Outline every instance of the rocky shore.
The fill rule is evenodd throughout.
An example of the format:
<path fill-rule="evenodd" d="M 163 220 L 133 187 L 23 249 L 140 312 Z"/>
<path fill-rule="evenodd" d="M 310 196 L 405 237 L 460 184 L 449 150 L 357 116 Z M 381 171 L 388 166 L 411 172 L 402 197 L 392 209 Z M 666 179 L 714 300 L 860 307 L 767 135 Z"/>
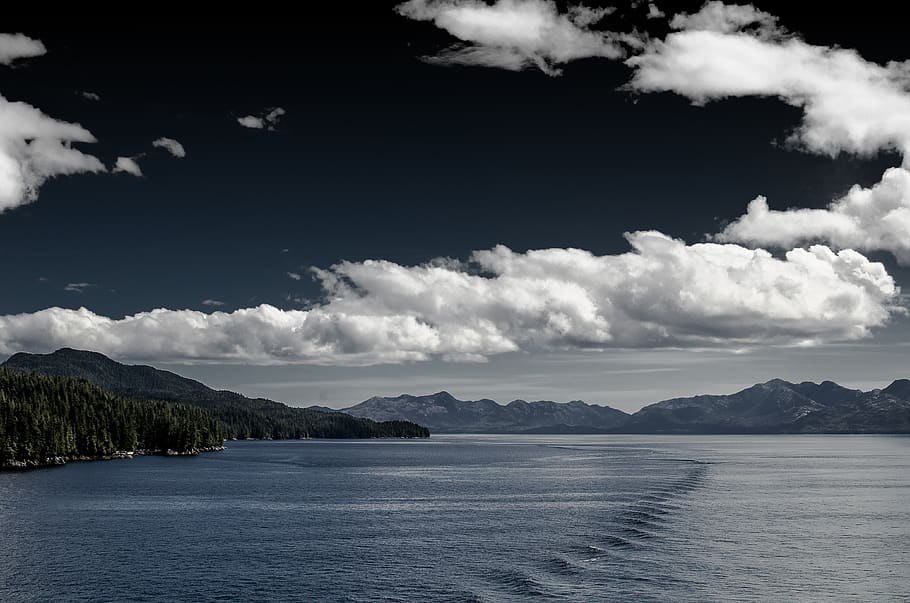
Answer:
<path fill-rule="evenodd" d="M 179 451 L 171 449 L 163 450 L 152 450 L 118 451 L 109 455 L 87 456 L 60 456 L 21 460 L 8 461 L 0 466 L 0 470 L 24 470 L 63 465 L 70 462 L 78 462 L 123 459 L 130 459 L 136 456 L 154 455 L 165 456 L 194 456 L 204 452 L 211 452 L 224 450 L 225 446 L 217 446 L 197 448 L 186 451 Z"/>

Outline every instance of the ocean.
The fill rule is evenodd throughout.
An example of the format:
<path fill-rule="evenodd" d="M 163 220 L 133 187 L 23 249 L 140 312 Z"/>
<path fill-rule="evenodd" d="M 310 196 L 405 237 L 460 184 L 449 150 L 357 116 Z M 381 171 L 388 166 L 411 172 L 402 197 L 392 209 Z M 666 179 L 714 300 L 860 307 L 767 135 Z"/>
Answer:
<path fill-rule="evenodd" d="M 190 458 L 153 457 L 82 463 L 26 472 L 0 474 L 0 601 L 561 601 L 910 601 L 910 436 L 486 436 L 464 435 L 415 440 L 229 442 L 226 450 Z"/>

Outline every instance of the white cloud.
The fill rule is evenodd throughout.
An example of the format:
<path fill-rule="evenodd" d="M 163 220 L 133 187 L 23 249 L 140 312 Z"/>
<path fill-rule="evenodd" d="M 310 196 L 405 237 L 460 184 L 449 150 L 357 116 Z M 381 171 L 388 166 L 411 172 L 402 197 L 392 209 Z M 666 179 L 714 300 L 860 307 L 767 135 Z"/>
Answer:
<path fill-rule="evenodd" d="M 751 5 L 727 5 L 718 1 L 707 2 L 696 14 L 677 13 L 670 21 L 674 30 L 663 40 L 648 40 L 636 34 L 594 31 L 587 26 L 603 14 L 583 18 L 577 8 L 562 14 L 551 0 L 498 0 L 492 4 L 474 0 L 412 0 L 396 7 L 400 14 L 417 20 L 430 21 L 466 43 L 434 57 L 441 62 L 475 63 L 516 70 L 535 65 L 551 73 L 558 64 L 585 57 L 625 58 L 621 44 L 641 52 L 625 61 L 635 71 L 629 87 L 642 92 L 672 91 L 700 103 L 736 96 L 773 96 L 804 110 L 803 123 L 790 139 L 810 151 L 834 156 L 841 152 L 868 154 L 892 148 L 906 154 L 910 147 L 910 62 L 892 62 L 882 65 L 865 60 L 854 50 L 809 44 L 779 27 L 778 18 Z M 660 11 L 651 3 L 648 14 L 655 17 Z"/>
<path fill-rule="evenodd" d="M 729 97 L 750 96 L 773 96 L 804 110 L 803 122 L 790 139 L 810 151 L 833 156 L 841 152 L 871 154 L 884 149 L 894 149 L 906 154 L 910 149 L 910 94 L 906 91 L 910 80 L 910 63 L 890 63 L 882 65 L 864 60 L 855 50 L 810 45 L 800 39 L 769 33 L 769 18 L 759 16 L 763 29 L 755 33 L 729 31 L 754 17 L 709 19 L 698 14 L 676 23 L 698 28 L 670 33 L 664 40 L 652 42 L 643 53 L 626 61 L 636 70 L 630 86 L 644 92 L 672 91 L 700 103 Z"/>
<path fill-rule="evenodd" d="M 673 29 L 684 30 L 703 30 L 727 33 L 732 33 L 754 25 L 756 34 L 767 36 L 784 33 L 778 26 L 778 18 L 751 5 L 728 5 L 716 0 L 705 3 L 697 13 L 691 15 L 684 13 L 677 14 L 671 20 L 670 25 Z"/>
<path fill-rule="evenodd" d="M 82 91 L 77 94 L 88 100 L 96 101 L 100 101 L 101 99 L 100 95 L 96 93 L 88 91 Z"/>
<path fill-rule="evenodd" d="M 675 15 L 670 25 L 683 31 L 671 33 L 662 41 L 652 41 L 641 55 L 626 60 L 636 70 L 630 87 L 644 92 L 673 91 L 701 104 L 716 99 L 743 96 L 772 96 L 803 110 L 803 121 L 788 140 L 811 152 L 832 156 L 845 152 L 867 156 L 883 150 L 894 150 L 904 155 L 904 167 L 888 170 L 880 183 L 868 189 L 856 185 L 844 198 L 832 202 L 827 209 L 770 210 L 764 197 L 755 198 L 747 212 L 714 236 L 715 240 L 788 247 L 820 240 L 838 248 L 854 248 L 866 251 L 889 250 L 904 264 L 910 263 L 910 185 L 907 172 L 910 147 L 910 62 L 879 64 L 867 61 L 854 50 L 809 44 L 778 27 L 776 18 L 751 6 L 726 6 L 719 2 L 709 2 L 696 15 Z"/>
<path fill-rule="evenodd" d="M 302 275 L 298 273 L 294 272 L 286 272 L 287 276 L 292 279 L 298 281 L 302 279 Z"/>
<path fill-rule="evenodd" d="M 36 40 L 20 33 L 14 34 L 4 33 L 0 33 L 0 64 L 6 65 L 10 65 L 18 59 L 40 56 L 46 54 L 47 51 L 45 46 L 40 40 Z"/>
<path fill-rule="evenodd" d="M 225 303 L 219 300 L 211 299 L 206 299 L 201 302 L 201 303 L 206 306 L 220 307 L 225 305 Z"/>
<path fill-rule="evenodd" d="M 266 129 L 270 131 L 276 130 L 280 118 L 287 113 L 282 107 L 276 107 L 268 110 L 259 116 L 249 115 L 238 118 L 238 123 L 245 127 L 255 129 Z"/>
<path fill-rule="evenodd" d="M 72 147 L 72 143 L 83 142 L 95 142 L 94 135 L 80 125 L 57 120 L 46 115 L 36 108 L 23 102 L 12 102 L 0 95 L 0 212 L 37 200 L 39 187 L 48 179 L 60 175 L 68 175 L 83 172 L 104 172 L 105 168 L 101 161 Z"/>
<path fill-rule="evenodd" d="M 183 158 L 187 155 L 185 149 L 181 143 L 174 139 L 165 137 L 160 137 L 152 142 L 152 146 L 158 148 L 162 148 L 168 151 L 173 156 L 179 158 Z"/>
<path fill-rule="evenodd" d="M 64 288 L 65 291 L 78 293 L 82 293 L 88 288 L 93 286 L 93 283 L 81 282 L 75 283 L 68 283 Z"/>
<path fill-rule="evenodd" d="M 489 66 L 517 70 L 535 66 L 550 75 L 560 74 L 558 66 L 579 58 L 592 57 L 620 58 L 625 53 L 620 44 L 621 37 L 611 33 L 593 30 L 588 27 L 610 13 L 612 9 L 591 9 L 583 7 L 574 7 L 565 13 L 560 13 L 555 3 L 550 0 L 498 0 L 491 5 L 479 0 L 409 0 L 395 9 L 403 16 L 420 21 L 431 21 L 464 43 L 425 59 L 433 62 Z"/>
<path fill-rule="evenodd" d="M 245 116 L 238 118 L 238 123 L 243 126 L 248 128 L 257 129 L 263 129 L 265 126 L 265 122 L 261 117 L 249 116 Z"/>
<path fill-rule="evenodd" d="M 879 183 L 869 188 L 856 185 L 842 198 L 834 201 L 825 209 L 794 208 L 781 211 L 770 210 L 765 197 L 758 197 L 749 204 L 747 213 L 728 225 L 714 239 L 721 241 L 733 241 L 786 248 L 812 241 L 827 241 L 837 247 L 889 251 L 903 264 L 910 264 L 910 170 L 900 167 L 887 169 Z"/>
<path fill-rule="evenodd" d="M 137 177 L 142 177 L 143 175 L 140 167 L 133 157 L 117 157 L 113 173 L 122 172 L 130 174 Z"/>
<path fill-rule="evenodd" d="M 647 18 L 650 19 L 664 18 L 667 15 L 661 10 L 653 3 L 648 3 L 648 11 Z"/>
<path fill-rule="evenodd" d="M 115 320 L 88 311 L 51 308 L 30 314 L 0 316 L 0 353 L 48 350 L 63 346 L 89 348 L 121 358 L 169 361 L 204 361 L 261 363 L 364 364 L 425 360 L 434 356 L 449 360 L 482 360 L 491 355 L 520 350 L 625 347 L 736 346 L 755 344 L 807 344 L 863 338 L 895 312 L 898 290 L 882 266 L 849 249 L 836 254 L 823 246 L 792 250 L 781 260 L 764 251 L 714 243 L 689 245 L 656 232 L 638 232 L 627 235 L 634 251 L 619 255 L 597 256 L 579 249 L 548 249 L 516 253 L 504 247 L 474 253 L 469 263 L 436 262 L 410 267 L 384 261 L 346 262 L 315 272 L 325 288 L 326 302 L 304 310 L 282 310 L 265 304 L 228 313 L 159 309 Z"/>

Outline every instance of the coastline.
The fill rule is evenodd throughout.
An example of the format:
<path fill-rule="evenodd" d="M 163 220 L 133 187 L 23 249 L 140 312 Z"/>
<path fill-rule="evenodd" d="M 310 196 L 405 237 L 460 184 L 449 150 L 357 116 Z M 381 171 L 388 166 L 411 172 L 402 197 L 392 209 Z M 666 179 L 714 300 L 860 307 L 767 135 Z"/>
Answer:
<path fill-rule="evenodd" d="M 73 462 L 82 462 L 130 459 L 136 456 L 196 456 L 200 453 L 222 451 L 226 449 L 224 445 L 196 448 L 181 452 L 172 449 L 162 450 L 152 450 L 118 451 L 108 455 L 99 455 L 91 456 L 85 455 L 44 457 L 46 458 L 9 461 L 0 465 L 0 471 L 23 471 L 64 465 Z"/>

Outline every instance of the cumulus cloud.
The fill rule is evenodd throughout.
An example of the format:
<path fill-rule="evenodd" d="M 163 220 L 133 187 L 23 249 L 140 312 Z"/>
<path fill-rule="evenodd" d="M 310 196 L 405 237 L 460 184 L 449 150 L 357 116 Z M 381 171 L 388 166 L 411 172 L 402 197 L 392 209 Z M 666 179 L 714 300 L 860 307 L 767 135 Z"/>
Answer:
<path fill-rule="evenodd" d="M 742 96 L 772 96 L 803 110 L 803 120 L 788 141 L 810 152 L 833 156 L 843 152 L 866 155 L 889 149 L 904 155 L 904 167 L 889 169 L 880 183 L 868 189 L 856 185 L 844 198 L 833 201 L 826 209 L 771 210 L 765 197 L 757 197 L 743 214 L 713 239 L 787 248 L 819 240 L 838 248 L 854 248 L 866 251 L 890 250 L 902 264 L 910 263 L 910 187 L 907 182 L 910 145 L 910 62 L 879 64 L 865 60 L 856 50 L 810 45 L 779 27 L 776 18 L 749 5 L 727 6 L 719 2 L 709 2 L 695 15 L 679 14 L 672 19 L 671 26 L 682 31 L 671 32 L 663 41 L 652 41 L 642 53 L 626 61 L 635 71 L 630 87 L 643 92 L 672 91 L 701 104 L 717 99 Z"/>
<path fill-rule="evenodd" d="M 87 143 L 96 142 L 95 137 L 81 125 L 58 120 L 48 116 L 27 103 L 10 101 L 0 94 L 0 213 L 36 200 L 40 188 L 47 180 L 56 176 L 89 172 L 94 173 L 107 171 L 102 162 L 94 156 L 73 148 L 73 143 Z M 0 33 L 0 64 L 10 65 L 17 59 L 43 55 L 47 51 L 42 42 L 21 34 Z M 82 92 L 89 99 L 96 94 Z"/>
<path fill-rule="evenodd" d="M 810 151 L 832 156 L 845 152 L 867 155 L 888 148 L 906 154 L 910 149 L 910 63 L 877 64 L 863 59 L 855 50 L 811 45 L 798 38 L 775 33 L 773 19 L 750 7 L 736 7 L 744 12 L 714 12 L 710 3 L 702 13 L 672 20 L 677 25 L 688 29 L 671 33 L 662 41 L 653 41 L 642 54 L 628 59 L 626 63 L 636 69 L 630 87 L 643 92 L 671 91 L 701 103 L 723 98 L 747 96 L 773 96 L 804 111 L 803 121 L 789 139 Z M 747 22 L 761 23 L 758 32 L 736 31 Z"/>
<path fill-rule="evenodd" d="M 558 66 L 573 60 L 588 57 L 620 58 L 625 54 L 621 44 L 622 37 L 612 33 L 593 30 L 589 27 L 610 13 L 613 9 L 593 9 L 577 6 L 562 14 L 552 0 L 498 0 L 491 5 L 479 0 L 409 0 L 395 8 L 402 16 L 421 21 L 429 21 L 459 39 L 461 43 L 432 57 L 424 57 L 428 61 L 449 64 L 481 65 L 513 70 L 536 67 L 551 75 L 560 74 Z"/>
<path fill-rule="evenodd" d="M 653 3 L 648 3 L 648 11 L 647 18 L 650 19 L 664 18 L 667 15 L 661 10 Z"/>
<path fill-rule="evenodd" d="M 120 156 L 122 157 L 117 157 L 113 171 L 114 173 L 121 172 L 128 173 L 137 177 L 142 177 L 143 175 L 140 167 L 134 158 Z"/>
<path fill-rule="evenodd" d="M 10 65 L 18 59 L 40 56 L 46 54 L 47 50 L 44 44 L 39 40 L 33 39 L 21 33 L 14 34 L 4 33 L 0 33 L 0 64 L 6 65 Z"/>
<path fill-rule="evenodd" d="M 404 266 L 386 261 L 342 262 L 326 270 L 314 270 L 324 289 L 325 301 L 306 310 L 282 310 L 265 304 L 228 313 L 159 309 L 113 320 L 84 309 L 49 308 L 36 313 L 0 316 L 0 353 L 72 346 L 94 349 L 123 359 L 273 363 L 361 364 L 414 361 L 437 357 L 449 360 L 482 360 L 491 355 L 520 350 L 768 344 L 807 344 L 863 338 L 897 311 L 898 288 L 882 266 L 853 251 L 834 252 L 823 246 L 792 250 L 782 258 L 736 245 L 709 243 L 690 245 L 653 231 L 627 234 L 633 251 L 617 255 L 598 256 L 580 249 L 547 249 L 516 253 L 504 247 L 475 252 L 467 262 L 432 262 L 418 266 Z"/>
<path fill-rule="evenodd" d="M 825 209 L 794 208 L 785 210 L 771 210 L 765 197 L 759 196 L 748 205 L 747 213 L 728 225 L 718 234 L 714 236 L 715 240 L 744 242 L 751 244 L 786 248 L 812 241 L 827 241 L 837 247 L 889 251 L 903 264 L 910 265 L 910 171 L 902 167 L 887 169 L 880 182 L 869 188 L 856 185 L 843 197 L 833 202 Z"/>
<path fill-rule="evenodd" d="M 270 131 L 275 131 L 280 119 L 286 112 L 282 107 L 276 107 L 266 111 L 259 116 L 249 115 L 238 118 L 238 123 L 245 127 L 255 129 L 266 129 Z"/>
<path fill-rule="evenodd" d="M 238 123 L 243 126 L 248 128 L 257 129 L 262 129 L 266 126 L 264 120 L 260 117 L 253 116 L 249 115 L 250 116 L 243 116 L 238 118 Z"/>
<path fill-rule="evenodd" d="M 100 95 L 96 93 L 88 91 L 82 91 L 77 94 L 88 100 L 96 101 L 100 101 L 101 99 Z"/>
<path fill-rule="evenodd" d="M 754 32 L 764 37 L 785 33 L 778 25 L 778 18 L 751 5 L 728 5 L 716 0 L 705 3 L 697 13 L 693 14 L 680 13 L 671 18 L 670 25 L 673 29 L 682 30 L 702 30 L 726 33 L 733 33 L 749 27 L 754 27 Z"/>
<path fill-rule="evenodd" d="M 36 108 L 23 102 L 12 102 L 0 95 L 0 213 L 36 200 L 40 186 L 48 179 L 60 175 L 67 175 L 85 172 L 104 172 L 105 168 L 101 161 L 72 147 L 72 143 L 95 142 L 94 135 L 80 125 L 57 120 L 46 115 Z"/>
<path fill-rule="evenodd" d="M 174 139 L 165 137 L 160 137 L 152 142 L 152 146 L 158 148 L 162 148 L 168 151 L 173 156 L 177 158 L 183 158 L 187 155 L 185 149 L 181 143 Z"/>
<path fill-rule="evenodd" d="M 293 280 L 294 280 L 298 281 L 302 279 L 302 275 L 300 273 L 292 272 L 286 272 L 287 276 Z"/>
<path fill-rule="evenodd" d="M 201 302 L 201 304 L 207 306 L 220 307 L 225 305 L 225 303 L 219 300 L 213 299 L 206 299 Z"/>

